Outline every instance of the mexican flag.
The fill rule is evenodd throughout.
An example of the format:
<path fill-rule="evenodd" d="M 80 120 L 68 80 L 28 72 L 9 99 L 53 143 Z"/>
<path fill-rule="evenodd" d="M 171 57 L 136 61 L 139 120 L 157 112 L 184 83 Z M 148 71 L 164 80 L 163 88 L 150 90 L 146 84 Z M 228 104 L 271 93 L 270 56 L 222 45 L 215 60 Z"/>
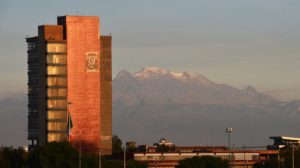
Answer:
<path fill-rule="evenodd" d="M 68 113 L 67 117 L 68 115 L 67 120 L 67 127 L 68 137 L 68 141 L 71 141 L 71 130 L 73 126 L 71 115 L 68 110 L 67 115 Z"/>

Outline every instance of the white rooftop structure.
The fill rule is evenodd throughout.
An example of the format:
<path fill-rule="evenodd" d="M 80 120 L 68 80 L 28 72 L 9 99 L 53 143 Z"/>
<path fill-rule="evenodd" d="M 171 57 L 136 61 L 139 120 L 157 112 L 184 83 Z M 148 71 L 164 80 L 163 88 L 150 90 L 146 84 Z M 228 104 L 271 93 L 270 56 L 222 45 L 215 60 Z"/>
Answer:
<path fill-rule="evenodd" d="M 300 138 L 295 137 L 281 136 L 272 136 L 274 137 L 270 137 L 270 139 L 274 140 L 274 146 L 277 146 L 281 148 L 281 147 L 290 146 L 300 146 Z"/>

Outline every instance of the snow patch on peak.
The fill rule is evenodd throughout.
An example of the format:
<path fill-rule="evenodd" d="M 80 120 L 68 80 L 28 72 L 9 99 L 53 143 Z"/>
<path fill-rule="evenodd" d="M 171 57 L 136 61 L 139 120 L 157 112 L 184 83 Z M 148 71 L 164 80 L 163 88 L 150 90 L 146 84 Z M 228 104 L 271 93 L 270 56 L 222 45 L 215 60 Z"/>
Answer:
<path fill-rule="evenodd" d="M 162 75 L 166 75 L 171 77 L 177 80 L 183 81 L 192 80 L 196 80 L 200 82 L 204 85 L 209 85 L 214 83 L 204 76 L 200 74 L 187 72 L 174 72 L 170 71 L 167 69 L 159 67 L 146 67 L 144 68 L 138 72 L 133 74 L 134 77 L 141 79 L 149 79 L 155 77 L 161 76 Z"/>
<path fill-rule="evenodd" d="M 169 70 L 159 67 L 146 67 L 144 68 L 140 71 L 136 73 L 133 74 L 133 76 L 141 78 L 146 78 L 146 79 L 151 77 L 155 75 L 161 75 L 170 73 Z"/>
<path fill-rule="evenodd" d="M 144 68 L 140 71 L 137 73 L 154 73 L 163 74 L 168 72 L 170 71 L 164 68 L 158 67 L 146 67 Z"/>
<path fill-rule="evenodd" d="M 183 74 L 184 73 L 171 72 L 170 72 L 172 76 L 178 79 L 181 79 Z"/>

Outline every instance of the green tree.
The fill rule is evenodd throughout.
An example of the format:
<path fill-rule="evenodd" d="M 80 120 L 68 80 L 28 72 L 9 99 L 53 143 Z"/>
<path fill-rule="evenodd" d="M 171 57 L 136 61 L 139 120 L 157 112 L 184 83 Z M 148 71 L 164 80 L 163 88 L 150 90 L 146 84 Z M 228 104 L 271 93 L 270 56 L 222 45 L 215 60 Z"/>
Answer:
<path fill-rule="evenodd" d="M 224 160 L 218 157 L 208 156 L 200 156 L 202 157 L 197 157 L 189 158 L 179 161 L 179 166 L 178 164 L 177 168 L 228 168 L 228 161 L 226 160 Z"/>
<path fill-rule="evenodd" d="M 22 148 L 16 149 L 14 149 L 10 147 L 6 147 L 1 149 L 0 150 L 0 167 L 14 168 L 21 168 L 26 166 L 27 154 Z"/>
<path fill-rule="evenodd" d="M 40 147 L 36 148 L 35 150 L 30 152 L 28 160 L 28 167 L 31 168 L 74 168 L 78 167 L 79 161 L 78 152 L 67 142 L 52 142 Z M 82 154 L 81 161 L 81 168 L 95 168 L 99 167 L 99 156 L 94 154 Z M 102 168 L 123 168 L 123 160 L 112 160 L 112 156 L 102 156 L 101 159 Z M 126 164 L 128 168 L 146 168 L 145 164 L 131 160 L 126 160 Z M 121 140 L 116 136 L 115 141 L 119 150 L 118 151 L 122 152 L 121 144 Z M 9 167 L 8 165 L 3 167 Z"/>
<path fill-rule="evenodd" d="M 113 154 L 117 154 L 122 152 L 122 142 L 120 138 L 116 135 L 113 135 L 112 140 L 112 152 Z"/>
<path fill-rule="evenodd" d="M 78 167 L 78 153 L 69 143 L 65 142 L 52 142 L 38 148 L 31 152 L 29 156 L 28 163 L 29 167 L 38 168 L 69 168 Z"/>

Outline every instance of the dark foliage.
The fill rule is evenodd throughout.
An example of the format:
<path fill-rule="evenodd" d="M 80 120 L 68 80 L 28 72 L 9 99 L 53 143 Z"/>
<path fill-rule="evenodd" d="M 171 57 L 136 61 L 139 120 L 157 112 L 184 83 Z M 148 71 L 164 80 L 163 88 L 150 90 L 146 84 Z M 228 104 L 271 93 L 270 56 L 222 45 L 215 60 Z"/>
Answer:
<path fill-rule="evenodd" d="M 26 154 L 24 150 L 20 148 L 19 149 L 15 149 L 7 147 L 0 149 L 0 167 L 7 168 L 21 168 L 26 166 L 27 155 Z"/>
<path fill-rule="evenodd" d="M 113 135 L 112 140 L 112 153 L 114 154 L 118 154 L 122 152 L 122 142 L 120 138 L 116 135 Z"/>
<path fill-rule="evenodd" d="M 66 142 L 50 142 L 52 143 L 48 143 L 48 144 L 36 149 L 30 153 L 29 157 L 28 162 L 29 167 L 40 168 L 54 168 L 52 167 L 59 168 L 69 168 L 78 167 L 78 152 L 73 148 L 72 148 L 70 144 Z"/>
<path fill-rule="evenodd" d="M 79 154 L 69 143 L 65 142 L 53 142 L 45 145 L 36 149 L 29 154 L 28 162 L 28 166 L 31 168 L 77 168 L 79 164 Z M 99 167 L 100 160 L 98 155 L 88 154 L 83 154 L 81 158 L 81 168 L 95 168 Z M 123 160 L 112 160 L 111 157 L 101 157 L 101 162 L 102 168 L 123 168 Z M 126 162 L 127 168 L 146 168 L 145 165 L 135 161 L 130 160 Z M 117 144 L 122 141 L 116 137 L 117 139 Z M 115 146 L 120 147 L 119 145 Z"/>

